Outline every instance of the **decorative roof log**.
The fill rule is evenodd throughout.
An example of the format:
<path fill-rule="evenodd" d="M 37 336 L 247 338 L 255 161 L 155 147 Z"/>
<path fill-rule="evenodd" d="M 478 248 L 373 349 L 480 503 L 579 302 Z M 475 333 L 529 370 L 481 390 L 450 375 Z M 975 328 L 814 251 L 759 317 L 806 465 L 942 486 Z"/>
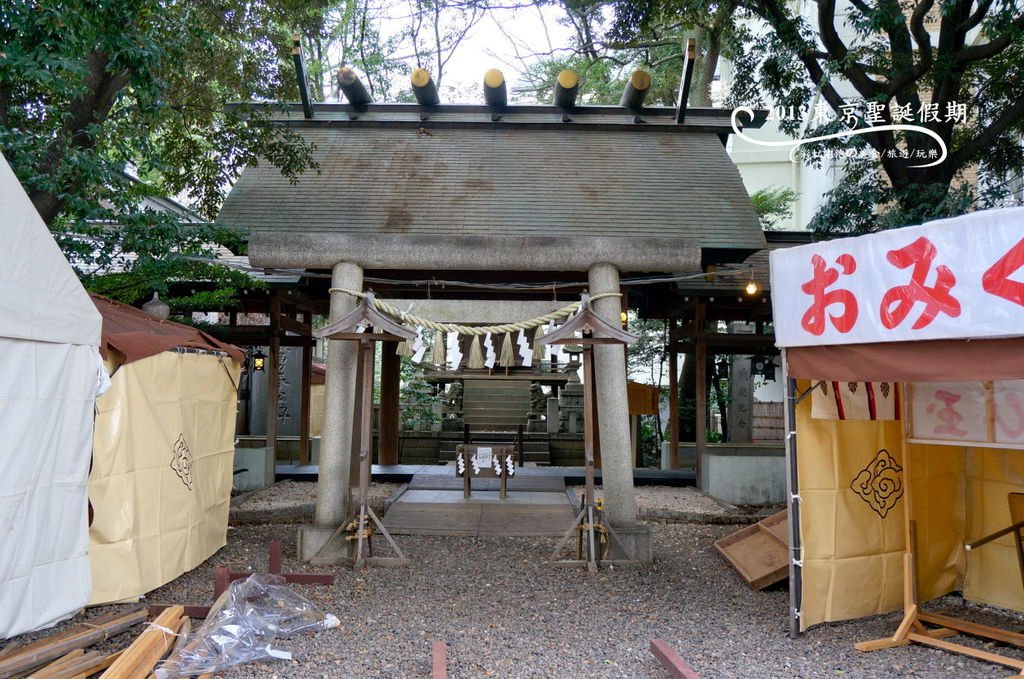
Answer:
<path fill-rule="evenodd" d="M 642 108 L 646 97 L 649 92 L 651 83 L 651 77 L 646 71 L 638 70 L 633 72 L 626 84 L 623 94 L 620 100 L 620 106 L 633 110 L 638 110 Z"/>
<path fill-rule="evenodd" d="M 438 90 L 428 71 L 421 68 L 415 68 L 411 74 L 411 83 L 413 92 L 417 101 L 421 106 L 430 107 L 438 105 L 440 102 Z"/>
<path fill-rule="evenodd" d="M 555 83 L 554 94 L 554 104 L 564 109 L 570 109 L 574 107 L 579 88 L 579 75 L 575 72 L 571 70 L 562 70 L 558 75 Z"/>
<path fill-rule="evenodd" d="M 686 55 L 683 66 L 683 70 L 676 110 L 676 122 L 680 124 L 684 122 L 686 113 L 687 102 L 692 81 L 692 77 L 696 55 L 696 41 L 693 37 L 688 40 Z"/>
<path fill-rule="evenodd" d="M 363 106 L 372 103 L 373 99 L 360 80 L 354 69 L 344 66 L 339 68 L 337 75 L 337 82 L 340 90 L 343 92 L 349 103 L 355 106 Z"/>
<path fill-rule="evenodd" d="M 499 69 L 490 69 L 485 73 L 483 86 L 485 102 L 490 106 L 496 108 L 504 108 L 507 104 L 507 93 L 505 81 L 503 74 Z"/>
<path fill-rule="evenodd" d="M 296 71 L 297 82 L 304 115 L 305 119 L 312 119 L 314 116 L 312 101 L 310 97 L 308 81 L 301 45 L 300 34 L 293 34 L 292 39 L 293 44 L 292 49 L 292 55 Z"/>

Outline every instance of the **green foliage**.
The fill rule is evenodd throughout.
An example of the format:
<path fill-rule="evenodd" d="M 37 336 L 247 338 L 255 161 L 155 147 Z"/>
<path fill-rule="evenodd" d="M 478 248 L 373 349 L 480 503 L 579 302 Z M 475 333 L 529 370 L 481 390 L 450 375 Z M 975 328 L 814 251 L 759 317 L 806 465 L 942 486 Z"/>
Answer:
<path fill-rule="evenodd" d="M 797 191 L 784 187 L 768 187 L 751 194 L 750 198 L 763 230 L 773 230 L 778 228 L 777 222 L 788 219 L 792 215 L 793 204 L 798 197 Z"/>
<path fill-rule="evenodd" d="M 0 7 L 0 148 L 87 285 L 131 302 L 146 290 L 165 290 L 169 280 L 185 275 L 225 282 L 211 267 L 181 259 L 180 254 L 212 254 L 215 244 L 239 249 L 239 235 L 212 224 L 150 209 L 145 202 L 150 197 L 185 194 L 207 221 L 215 215 L 231 183 L 248 163 L 270 162 L 291 178 L 316 167 L 309 147 L 293 132 L 267 123 L 268 108 L 253 107 L 243 111 L 224 112 L 228 100 L 272 101 L 297 98 L 289 57 L 289 26 L 296 18 L 321 11 L 323 3 L 294 0 L 284 2 L 227 0 L 218 3 L 144 0 L 32 2 L 15 0 Z M 126 174 L 129 169 L 144 179 L 138 182 Z M 102 282 L 97 279 L 114 274 L 113 280 Z"/>
<path fill-rule="evenodd" d="M 639 423 L 639 429 L 638 448 L 640 453 L 643 466 L 652 466 L 656 467 L 660 466 L 661 454 L 660 450 L 661 438 L 657 427 L 656 416 L 650 415 L 640 416 Z"/>
<path fill-rule="evenodd" d="M 400 421 L 402 430 L 414 430 L 426 425 L 435 424 L 441 420 L 435 411 L 435 406 L 441 401 L 441 396 L 435 393 L 435 387 L 424 379 L 422 367 L 414 363 L 407 357 L 402 357 L 400 365 L 400 377 L 401 381 L 400 396 Z"/>
<path fill-rule="evenodd" d="M 924 134 L 887 131 L 804 146 L 801 151 L 804 161 L 818 166 L 835 151 L 855 149 L 873 152 L 869 160 L 846 162 L 846 174 L 812 224 L 819 238 L 880 230 L 999 204 L 1024 168 L 1024 99 L 1024 5 L 1013 0 L 975 3 L 971 0 L 920 0 L 908 3 L 883 0 L 850 3 L 848 12 L 837 14 L 835 2 L 819 2 L 814 24 L 798 12 L 806 3 L 783 3 L 772 0 L 611 0 L 616 17 L 612 36 L 641 48 L 671 26 L 696 26 L 705 31 L 711 44 L 716 34 L 722 39 L 722 55 L 731 58 L 733 77 L 726 105 L 773 106 L 813 113 L 818 105 L 835 115 L 851 104 L 857 110 L 857 128 L 868 127 L 867 104 L 882 105 L 882 124 L 907 123 L 925 127 L 940 137 L 950 153 L 946 160 L 929 168 L 921 155 L 938 150 L 938 145 Z M 812 137 L 849 129 L 850 125 L 800 115 L 779 121 L 782 130 L 795 136 Z M 949 105 L 968 104 L 967 122 L 946 120 Z M 910 106 L 910 119 L 892 120 L 892 106 Z M 711 32 L 702 17 L 713 17 L 719 33 Z M 937 105 L 937 121 L 921 105 Z M 977 183 L 963 178 L 976 169 Z M 940 22 L 938 29 L 925 23 L 933 18 Z M 744 26 L 761 26 L 755 33 Z M 850 37 L 843 24 L 855 32 Z"/>

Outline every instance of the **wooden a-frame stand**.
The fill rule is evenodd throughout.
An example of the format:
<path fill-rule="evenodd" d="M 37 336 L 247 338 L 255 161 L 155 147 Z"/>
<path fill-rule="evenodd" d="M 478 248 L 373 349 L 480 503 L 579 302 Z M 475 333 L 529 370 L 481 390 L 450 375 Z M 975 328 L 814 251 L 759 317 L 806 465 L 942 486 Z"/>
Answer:
<path fill-rule="evenodd" d="M 946 640 L 963 633 L 1024 648 L 1024 635 L 944 615 L 921 612 L 918 606 L 915 553 L 916 543 L 916 524 L 912 515 L 910 458 L 905 433 L 901 442 L 905 483 L 905 537 L 907 546 L 904 555 L 904 617 L 893 636 L 854 644 L 856 649 L 867 652 L 908 645 L 915 643 L 1014 668 L 1018 673 L 1011 676 L 1024 676 L 1024 661 Z M 1024 575 L 1024 553 L 1020 552 L 1020 530 L 1015 525 L 967 545 L 968 550 L 982 545 L 1000 536 L 1017 530 L 1018 549 Z M 909 398 L 904 398 L 904 422 L 908 422 Z M 929 629 L 926 624 L 936 626 Z"/>
<path fill-rule="evenodd" d="M 546 565 L 574 567 L 586 566 L 589 572 L 595 572 L 602 561 L 611 564 L 627 564 L 638 563 L 632 560 L 606 560 L 597 548 L 598 534 L 603 534 L 617 545 L 620 551 L 625 552 L 610 523 L 604 520 L 603 513 L 597 509 L 595 499 L 595 458 L 594 451 L 596 410 L 595 395 L 595 376 L 592 351 L 595 344 L 616 344 L 631 345 L 639 338 L 601 319 L 590 307 L 589 295 L 584 292 L 579 312 L 559 328 L 536 341 L 543 344 L 578 344 L 583 345 L 585 481 L 585 494 L 582 508 L 553 551 Z M 575 532 L 582 538 L 576 559 L 563 559 L 559 558 Z M 581 337 L 574 337 L 578 331 Z"/>
<path fill-rule="evenodd" d="M 350 561 L 356 570 L 368 565 L 407 565 L 409 561 L 368 503 L 368 492 L 371 474 L 373 383 L 376 342 L 411 340 L 417 336 L 414 332 L 376 311 L 373 292 L 367 292 L 362 302 L 351 312 L 341 319 L 313 333 L 315 337 L 359 342 L 359 357 L 362 367 L 356 390 L 362 400 L 360 413 L 358 510 L 336 529 L 310 562 L 317 565 L 336 564 L 341 560 Z M 371 539 L 375 529 L 384 537 L 397 556 L 393 557 L 373 557 Z M 349 556 L 342 559 L 323 555 L 343 532 L 347 532 L 346 540 L 349 545 Z"/>

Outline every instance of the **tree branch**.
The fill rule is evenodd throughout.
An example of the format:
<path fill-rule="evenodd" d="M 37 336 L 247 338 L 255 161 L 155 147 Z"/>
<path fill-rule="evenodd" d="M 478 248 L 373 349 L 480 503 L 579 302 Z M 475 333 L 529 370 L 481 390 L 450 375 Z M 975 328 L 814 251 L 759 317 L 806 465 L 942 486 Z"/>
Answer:
<path fill-rule="evenodd" d="M 1024 118 L 1024 97 L 1020 97 L 986 128 L 973 139 L 963 145 L 955 152 L 951 154 L 948 161 L 955 170 L 976 158 L 978 154 L 990 148 L 1000 134 L 1010 127 Z"/>
<path fill-rule="evenodd" d="M 872 99 L 880 93 L 880 88 L 878 83 L 869 77 L 855 60 L 851 58 L 847 47 L 840 37 L 835 27 L 835 0 L 818 0 L 818 15 L 819 35 L 832 60 L 836 62 L 841 72 L 865 98 Z"/>

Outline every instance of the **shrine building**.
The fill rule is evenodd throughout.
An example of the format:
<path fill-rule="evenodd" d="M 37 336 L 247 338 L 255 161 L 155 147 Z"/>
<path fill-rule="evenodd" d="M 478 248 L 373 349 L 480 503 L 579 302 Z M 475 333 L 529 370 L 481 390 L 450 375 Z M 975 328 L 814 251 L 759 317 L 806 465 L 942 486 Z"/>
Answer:
<path fill-rule="evenodd" d="M 442 104 L 424 71 L 412 75 L 417 104 L 373 103 L 347 68 L 340 79 L 348 103 L 312 103 L 303 89 L 303 101 L 276 109 L 272 119 L 312 144 L 319 171 L 307 171 L 293 183 L 267 162 L 245 169 L 228 195 L 218 221 L 249 230 L 249 262 L 273 275 L 293 275 L 308 310 L 327 311 L 332 322 L 355 308 L 358 294 L 371 289 L 378 298 L 447 323 L 512 323 L 578 300 L 587 291 L 599 316 L 617 325 L 625 309 L 685 317 L 680 286 L 717 268 L 726 275 L 767 244 L 740 176 L 724 147 L 732 128 L 729 110 L 686 107 L 687 78 L 677 107 L 644 107 L 642 75 L 633 77 L 620 106 L 577 105 L 572 75 L 562 75 L 551 105 L 509 104 L 500 72 L 487 72 L 481 105 Z M 315 526 L 302 527 L 300 557 L 314 553 L 348 514 L 355 411 L 356 348 L 349 342 L 329 342 Z M 596 402 L 606 516 L 642 557 L 650 552 L 649 540 L 635 513 L 624 347 L 608 345 L 594 348 Z M 385 349 L 381 374 L 380 461 L 397 463 L 398 361 Z M 280 304 L 270 313 L 280 332 L 298 333 L 305 326 L 282 314 Z M 447 370 L 463 375 L 472 372 L 464 363 Z"/>

